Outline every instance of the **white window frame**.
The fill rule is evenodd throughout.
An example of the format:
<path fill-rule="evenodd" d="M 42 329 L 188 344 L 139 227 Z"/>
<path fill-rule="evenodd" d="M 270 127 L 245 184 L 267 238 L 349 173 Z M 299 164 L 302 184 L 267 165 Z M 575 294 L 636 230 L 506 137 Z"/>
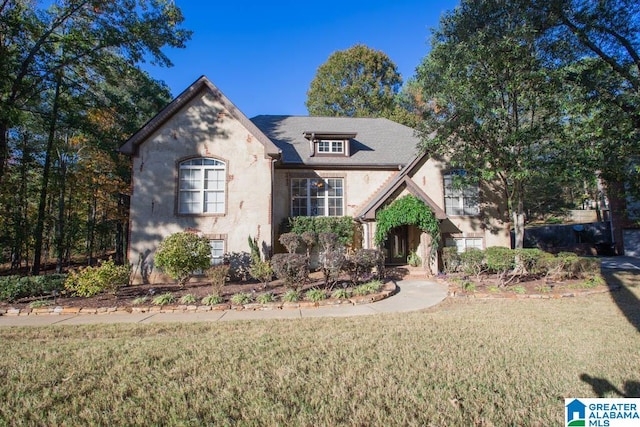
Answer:
<path fill-rule="evenodd" d="M 179 164 L 178 191 L 178 213 L 184 215 L 213 214 L 224 214 L 226 209 L 226 162 L 211 158 L 196 158 L 183 161 Z"/>
<path fill-rule="evenodd" d="M 484 249 L 484 239 L 481 237 L 455 237 L 451 238 L 445 238 L 445 247 L 456 247 L 458 252 L 458 253 L 462 253 L 471 248 L 482 250 Z"/>
<path fill-rule="evenodd" d="M 467 173 L 463 170 L 451 170 L 443 175 L 444 203 L 446 214 L 454 216 L 475 216 L 479 214 L 479 190 L 478 185 L 467 185 L 460 188 L 455 188 L 453 182 L 454 175 L 460 175 L 464 176 Z"/>
<path fill-rule="evenodd" d="M 291 216 L 344 216 L 344 178 L 292 178 L 290 187 L 291 191 Z"/>
<path fill-rule="evenodd" d="M 317 142 L 318 146 L 316 151 L 321 154 L 344 154 L 345 150 L 345 140 L 328 140 L 322 139 Z"/>
<path fill-rule="evenodd" d="M 225 246 L 225 241 L 220 239 L 210 239 L 209 242 L 211 250 L 211 266 L 222 264 L 224 260 Z"/>

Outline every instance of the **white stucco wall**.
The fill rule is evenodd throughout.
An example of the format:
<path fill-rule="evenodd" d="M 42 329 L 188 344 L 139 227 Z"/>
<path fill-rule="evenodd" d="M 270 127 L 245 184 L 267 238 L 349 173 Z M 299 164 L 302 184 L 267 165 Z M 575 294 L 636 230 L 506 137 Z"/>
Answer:
<path fill-rule="evenodd" d="M 133 157 L 132 190 L 130 210 L 130 232 L 129 261 L 140 276 L 138 263 L 142 260 L 150 273 L 149 278 L 152 282 L 161 278 L 157 269 L 153 268 L 153 254 L 163 238 L 173 233 L 188 229 L 197 230 L 211 239 L 221 239 L 225 241 L 225 252 L 249 251 L 247 240 L 248 236 L 257 237 L 259 241 L 269 245 L 271 241 L 272 226 L 271 219 L 271 160 L 265 157 L 265 147 L 241 123 L 230 115 L 212 93 L 203 91 L 175 114 L 144 142 L 139 147 L 137 154 Z M 217 215 L 177 215 L 177 194 L 178 162 L 191 157 L 210 157 L 226 162 L 227 185 L 226 190 L 226 213 Z"/>

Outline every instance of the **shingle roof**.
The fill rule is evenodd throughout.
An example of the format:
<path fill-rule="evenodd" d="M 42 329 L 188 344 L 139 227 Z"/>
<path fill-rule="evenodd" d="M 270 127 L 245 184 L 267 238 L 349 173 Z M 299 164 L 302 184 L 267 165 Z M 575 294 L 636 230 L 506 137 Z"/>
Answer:
<path fill-rule="evenodd" d="M 393 167 L 404 166 L 413 160 L 418 153 L 419 138 L 414 135 L 414 129 L 383 118 L 353 118 L 270 115 L 261 115 L 250 119 L 282 152 L 282 161 L 284 165 L 294 165 L 360 167 L 364 166 L 379 167 Z M 353 133 L 357 134 L 351 141 L 350 156 L 312 156 L 308 140 L 304 133 L 329 134 L 344 134 Z"/>

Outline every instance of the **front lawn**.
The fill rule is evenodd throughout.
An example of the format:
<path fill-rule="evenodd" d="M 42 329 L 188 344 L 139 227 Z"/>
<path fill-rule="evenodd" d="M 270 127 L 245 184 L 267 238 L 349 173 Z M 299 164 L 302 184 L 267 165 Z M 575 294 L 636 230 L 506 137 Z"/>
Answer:
<path fill-rule="evenodd" d="M 564 421 L 564 397 L 640 397 L 640 275 L 618 273 L 609 275 L 608 281 L 627 285 L 615 293 L 554 300 L 448 300 L 431 310 L 415 313 L 334 319 L 312 319 L 214 323 L 48 327 L 44 328 L 0 328 L 0 424 L 79 425 L 379 425 L 560 425 Z"/>

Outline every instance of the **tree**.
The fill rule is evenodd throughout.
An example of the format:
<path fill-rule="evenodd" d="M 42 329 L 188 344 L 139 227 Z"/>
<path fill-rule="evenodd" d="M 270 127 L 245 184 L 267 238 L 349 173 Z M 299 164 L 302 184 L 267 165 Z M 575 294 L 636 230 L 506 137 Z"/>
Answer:
<path fill-rule="evenodd" d="M 4 60 L 0 64 L 0 183 L 4 177 L 6 163 L 9 158 L 8 132 L 20 122 L 20 115 L 39 104 L 39 95 L 72 67 L 77 68 L 73 73 L 79 86 L 87 86 L 91 81 L 101 80 L 113 57 L 124 58 L 131 65 L 150 59 L 157 64 L 169 66 L 171 62 L 161 49 L 165 46 L 182 47 L 191 34 L 178 26 L 183 20 L 181 12 L 173 3 L 165 0 L 145 1 L 129 1 L 63 0 L 55 3 L 21 0 L 7 0 L 0 3 L 0 53 Z"/>
<path fill-rule="evenodd" d="M 622 229 L 626 222 L 626 198 L 636 182 L 634 178 L 640 153 L 640 3 L 634 0 L 536 0 L 535 5 L 538 12 L 538 21 L 533 23 L 541 33 L 541 45 L 545 50 L 550 62 L 567 67 L 566 82 L 573 92 L 572 115 L 572 132 L 575 136 L 573 147 L 574 153 L 580 153 L 583 159 L 590 159 L 591 173 L 604 181 L 610 205 L 613 227 L 613 233 L 617 252 L 622 254 L 624 250 Z"/>
<path fill-rule="evenodd" d="M 560 130 L 559 80 L 553 70 L 546 67 L 542 58 L 535 29 L 528 25 L 528 15 L 534 13 L 530 7 L 517 1 L 479 0 L 463 0 L 458 8 L 444 15 L 433 37 L 432 50 L 419 67 L 417 79 L 428 102 L 422 134 L 422 149 L 446 160 L 454 167 L 465 169 L 470 177 L 477 177 L 494 183 L 502 192 L 507 202 L 515 233 L 515 247 L 523 247 L 524 227 L 524 189 L 542 172 L 547 159 L 554 156 L 556 151 L 555 139 Z"/>
<path fill-rule="evenodd" d="M 82 135 L 89 143 L 106 152 L 116 166 L 114 172 L 124 179 L 128 176 L 122 161 L 117 159 L 114 151 L 120 138 L 113 138 L 120 130 L 129 133 L 148 118 L 149 106 L 164 97 L 168 91 L 137 68 L 139 63 L 148 60 L 161 65 L 172 65 L 161 49 L 166 46 L 183 47 L 191 33 L 179 27 L 183 19 L 180 11 L 170 0 L 141 1 L 118 0 L 109 2 L 90 0 L 63 0 L 55 2 L 44 2 L 21 0 L 8 0 L 0 2 L 0 85 L 0 182 L 4 182 L 13 171 L 20 151 L 15 149 L 20 127 L 32 122 L 41 122 L 39 134 L 22 142 L 31 142 L 34 146 L 21 145 L 21 149 L 33 154 L 39 163 L 36 169 L 40 174 L 38 208 L 32 232 L 34 257 L 31 274 L 39 274 L 42 256 L 46 256 L 51 243 L 52 219 L 55 215 L 55 244 L 58 254 L 58 268 L 61 268 L 63 243 L 66 239 L 64 223 L 66 217 L 64 198 L 67 170 L 56 155 L 69 135 Z M 101 109 L 119 111 L 120 116 L 109 132 L 91 124 L 88 111 Z M 91 229 L 88 235 L 90 260 L 96 221 L 94 216 L 88 222 Z M 58 214 L 52 214 L 52 192 L 57 190 Z"/>
<path fill-rule="evenodd" d="M 307 93 L 306 105 L 310 115 L 321 116 L 370 117 L 386 116 L 391 113 L 394 108 L 394 97 L 398 93 L 402 83 L 402 79 L 395 65 L 385 53 L 370 48 L 360 43 L 346 50 L 334 52 L 325 63 L 319 67 Z"/>
<path fill-rule="evenodd" d="M 208 239 L 202 237 L 190 232 L 181 232 L 170 235 L 160 243 L 155 255 L 155 265 L 160 268 L 170 277 L 178 282 L 183 287 L 196 270 L 203 270 L 210 267 L 211 259 L 211 248 Z"/>

